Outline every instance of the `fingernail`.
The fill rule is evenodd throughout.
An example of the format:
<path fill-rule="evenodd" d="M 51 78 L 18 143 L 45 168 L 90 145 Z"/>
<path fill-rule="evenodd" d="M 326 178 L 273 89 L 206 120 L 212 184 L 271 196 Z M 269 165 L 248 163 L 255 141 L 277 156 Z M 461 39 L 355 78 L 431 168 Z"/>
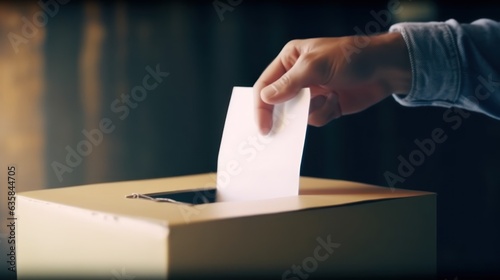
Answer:
<path fill-rule="evenodd" d="M 277 93 L 278 92 L 274 84 L 272 84 L 264 88 L 261 92 L 261 98 L 266 102 L 273 98 Z"/>
<path fill-rule="evenodd" d="M 261 127 L 260 126 L 260 131 L 261 135 L 265 136 L 269 133 L 270 129 L 266 127 L 265 128 Z"/>
<path fill-rule="evenodd" d="M 268 135 L 271 130 L 272 125 L 272 121 L 267 121 L 269 122 L 261 122 L 259 126 L 260 133 L 264 136 Z"/>

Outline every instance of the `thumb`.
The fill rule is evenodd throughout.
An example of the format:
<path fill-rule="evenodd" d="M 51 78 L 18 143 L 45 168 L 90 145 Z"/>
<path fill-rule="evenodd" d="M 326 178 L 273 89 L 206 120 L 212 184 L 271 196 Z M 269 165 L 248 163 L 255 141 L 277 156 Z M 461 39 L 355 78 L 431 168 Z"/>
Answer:
<path fill-rule="evenodd" d="M 267 86 L 261 90 L 261 99 L 266 103 L 271 104 L 275 104 L 282 103 L 291 99 L 296 96 L 301 89 L 310 85 L 312 81 L 311 73 L 307 71 L 309 67 L 308 66 L 301 57 L 300 57 L 294 65 L 284 74 L 277 80 L 271 84 Z"/>

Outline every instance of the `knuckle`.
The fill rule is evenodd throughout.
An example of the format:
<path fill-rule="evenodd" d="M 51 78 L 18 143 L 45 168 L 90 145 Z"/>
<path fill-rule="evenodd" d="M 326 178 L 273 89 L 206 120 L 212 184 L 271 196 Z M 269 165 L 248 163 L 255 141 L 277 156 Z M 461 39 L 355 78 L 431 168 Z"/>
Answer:
<path fill-rule="evenodd" d="M 322 81 L 327 77 L 328 77 L 332 67 L 328 59 L 317 55 L 313 53 L 312 53 L 305 55 L 303 58 L 303 62 L 305 66 L 305 71 L 317 77 Z"/>
<path fill-rule="evenodd" d="M 287 48 L 294 48 L 299 45 L 299 43 L 302 41 L 298 39 L 294 39 L 292 40 L 291 40 L 285 44 L 284 49 Z"/>
<path fill-rule="evenodd" d="M 265 86 L 264 82 L 259 80 L 258 80 L 253 84 L 253 88 L 256 93 L 263 89 Z"/>
<path fill-rule="evenodd" d="M 295 40 L 292 40 L 285 44 L 285 45 L 282 49 L 280 53 L 280 55 L 288 56 L 289 55 L 293 53 L 296 47 L 297 43 Z"/>
<path fill-rule="evenodd" d="M 298 48 L 299 40 L 292 40 L 285 45 L 279 55 L 279 59 L 280 59 L 282 64 L 286 69 L 290 69 L 295 63 L 300 55 Z"/>
<path fill-rule="evenodd" d="M 292 82 L 292 81 L 288 73 L 285 73 L 277 82 L 277 86 L 280 88 L 286 88 L 291 86 Z"/>

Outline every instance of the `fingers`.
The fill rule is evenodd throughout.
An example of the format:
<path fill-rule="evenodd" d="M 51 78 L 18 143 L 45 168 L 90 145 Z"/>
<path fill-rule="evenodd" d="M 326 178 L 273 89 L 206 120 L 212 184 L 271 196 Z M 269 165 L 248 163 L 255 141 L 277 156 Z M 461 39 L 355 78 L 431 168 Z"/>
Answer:
<path fill-rule="evenodd" d="M 266 135 L 269 133 L 272 128 L 272 122 L 273 108 L 274 106 L 263 101 L 261 97 L 261 93 L 262 89 L 281 77 L 286 71 L 286 70 L 279 57 L 279 56 L 272 61 L 272 62 L 265 70 L 261 75 L 254 85 L 255 106 L 256 110 L 257 123 L 261 134 Z"/>
<path fill-rule="evenodd" d="M 257 115 L 257 119 L 261 133 L 266 134 L 272 129 L 272 121 L 273 105 L 285 102 L 295 97 L 301 89 L 313 84 L 319 79 L 314 76 L 314 72 L 309 71 L 311 65 L 305 61 L 304 56 L 301 56 L 287 72 L 279 57 L 273 61 L 256 84 L 255 88 Z"/>
<path fill-rule="evenodd" d="M 268 85 L 261 90 L 261 97 L 263 101 L 269 104 L 275 104 L 282 103 L 291 99 L 296 96 L 301 89 L 308 86 L 317 80 L 309 70 L 311 66 L 304 61 L 304 56 L 299 57 L 294 65 L 280 77 L 272 83 Z"/>
<path fill-rule="evenodd" d="M 334 93 L 327 93 L 329 94 L 315 96 L 311 99 L 308 124 L 314 126 L 322 126 L 326 124 L 332 120 L 342 116 L 342 114 L 337 95 Z"/>
<path fill-rule="evenodd" d="M 254 88 L 260 93 L 263 89 L 277 80 L 284 74 L 289 70 L 283 65 L 281 56 L 288 55 L 282 51 L 271 63 L 263 72 L 259 78 L 254 85 Z"/>
<path fill-rule="evenodd" d="M 303 41 L 292 41 L 284 47 L 282 51 L 265 70 L 254 85 L 255 105 L 258 126 L 262 134 L 268 134 L 272 127 L 272 123 L 273 105 L 285 102 L 295 97 L 302 88 L 317 84 L 322 80 L 317 71 L 311 71 L 314 67 L 315 57 L 309 53 L 301 53 L 301 45 Z"/>
<path fill-rule="evenodd" d="M 256 114 L 256 121 L 258 125 L 259 130 L 262 135 L 267 135 L 271 131 L 272 127 L 273 105 L 268 104 L 263 101 L 260 96 L 260 92 L 254 85 L 254 91 Z"/>

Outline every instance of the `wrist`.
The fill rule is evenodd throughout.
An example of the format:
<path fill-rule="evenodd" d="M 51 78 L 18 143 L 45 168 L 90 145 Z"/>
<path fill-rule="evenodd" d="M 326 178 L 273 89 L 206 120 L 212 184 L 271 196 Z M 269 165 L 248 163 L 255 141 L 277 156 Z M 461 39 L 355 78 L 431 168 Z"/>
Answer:
<path fill-rule="evenodd" d="M 374 36 L 373 47 L 372 59 L 375 66 L 375 76 L 386 89 L 386 95 L 395 94 L 399 94 L 406 95 L 411 90 L 412 78 L 412 73 L 408 50 L 405 42 L 401 34 L 396 32 Z"/>

